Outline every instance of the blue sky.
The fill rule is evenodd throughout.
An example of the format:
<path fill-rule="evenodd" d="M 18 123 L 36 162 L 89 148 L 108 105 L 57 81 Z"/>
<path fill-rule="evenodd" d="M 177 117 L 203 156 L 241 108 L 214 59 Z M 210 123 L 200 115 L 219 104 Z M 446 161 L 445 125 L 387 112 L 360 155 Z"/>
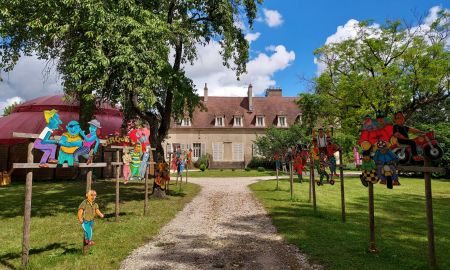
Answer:
<path fill-rule="evenodd" d="M 355 1 L 346 0 L 342 1 L 321 0 L 309 1 L 279 0 L 269 0 L 264 2 L 263 8 L 279 11 L 284 22 L 280 25 L 272 28 L 265 24 L 255 23 L 254 31 L 261 33 L 260 37 L 250 45 L 254 56 L 256 51 L 263 51 L 268 44 L 283 44 L 287 50 L 295 51 L 295 59 L 290 66 L 281 71 L 276 72 L 273 77 L 277 86 L 282 87 L 285 95 L 294 96 L 307 88 L 306 83 L 297 77 L 301 76 L 310 78 L 316 75 L 317 67 L 314 61 L 313 51 L 323 45 L 328 37 L 336 33 L 337 27 L 345 25 L 349 20 L 354 19 L 359 21 L 371 19 L 380 24 L 388 19 L 392 20 L 401 19 L 411 23 L 417 24 L 418 17 L 426 17 L 431 7 L 438 6 L 448 9 L 450 8 L 450 1 L 399 0 Z"/>
<path fill-rule="evenodd" d="M 193 80 L 200 94 L 203 95 L 203 86 L 207 83 L 210 95 L 221 96 L 246 96 L 249 83 L 253 84 L 253 93 L 258 96 L 263 94 L 265 89 L 272 86 L 282 87 L 284 96 L 296 96 L 301 92 L 308 90 L 308 84 L 299 77 L 313 78 L 317 73 L 318 66 L 314 63 L 313 51 L 325 44 L 327 40 L 343 38 L 352 31 L 351 25 L 357 21 L 372 19 L 376 23 L 381 24 L 388 19 L 394 20 L 401 19 L 414 25 L 423 24 L 425 19 L 433 17 L 438 9 L 450 9 L 450 0 L 441 1 L 425 0 L 408 0 L 346 1 L 318 0 L 311 1 L 301 0 L 265 0 L 259 11 L 253 29 L 248 29 L 245 24 L 241 25 L 250 42 L 250 60 L 247 66 L 248 73 L 241 76 L 241 80 L 237 81 L 234 72 L 223 67 L 218 44 L 213 42 L 208 47 L 198 47 L 199 58 L 192 66 L 188 65 L 184 66 L 186 72 Z M 60 76 L 55 70 L 54 63 L 48 64 L 34 56 L 21 58 L 13 71 L 9 73 L 2 73 L 3 80 L 0 84 L 0 112 L 9 104 L 15 101 L 27 100 L 40 96 L 62 93 Z M 418 17 L 423 20 L 418 22 Z"/>

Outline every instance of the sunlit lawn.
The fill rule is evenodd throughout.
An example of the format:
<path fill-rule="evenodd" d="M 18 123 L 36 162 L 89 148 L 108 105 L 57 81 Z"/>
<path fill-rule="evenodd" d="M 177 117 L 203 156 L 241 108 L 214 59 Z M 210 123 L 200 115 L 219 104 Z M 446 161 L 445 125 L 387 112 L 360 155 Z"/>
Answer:
<path fill-rule="evenodd" d="M 159 229 L 174 217 L 177 212 L 199 192 L 199 186 L 192 184 L 183 184 L 182 189 L 172 187 L 171 196 L 166 200 L 149 199 L 149 215 L 143 217 L 144 201 L 144 186 L 142 182 L 133 182 L 127 185 L 121 184 L 120 196 L 121 200 L 119 222 L 114 221 L 115 181 L 98 180 L 91 187 L 97 191 L 98 195 L 97 201 L 101 209 L 106 215 L 105 219 L 96 218 L 94 230 L 94 240 L 96 244 L 92 249 L 92 254 L 82 255 L 82 242 L 83 232 L 77 221 L 76 214 L 78 206 L 84 198 L 85 188 L 85 183 L 81 181 L 66 181 L 34 183 L 33 188 L 29 269 L 117 269 L 124 258 L 134 249 L 142 245 L 158 233 Z M 21 252 L 23 213 L 24 183 L 20 183 L 0 188 L 0 269 L 13 269 L 21 266 Z"/>
<path fill-rule="evenodd" d="M 275 191 L 275 181 L 265 181 L 253 184 L 251 188 L 266 208 L 271 216 L 274 224 L 287 242 L 297 245 L 302 251 L 310 255 L 313 260 L 324 265 L 329 269 L 380 269 L 384 270 L 393 269 L 428 269 L 427 252 L 427 229 L 424 190 L 424 181 L 420 179 L 411 179 L 401 178 L 401 186 L 389 190 L 384 186 L 378 184 L 374 186 L 375 195 L 376 243 L 380 251 L 379 255 L 366 253 L 369 246 L 368 209 L 368 190 L 355 178 L 345 178 L 345 190 L 347 222 L 343 224 L 341 217 L 340 183 L 316 187 L 317 195 L 317 214 L 314 214 L 312 204 L 308 202 L 308 184 L 294 184 L 294 201 L 290 201 L 289 184 L 287 180 L 281 180 L 281 191 Z M 446 180 L 433 180 L 432 184 L 437 262 L 440 269 L 450 269 L 450 182 Z"/>

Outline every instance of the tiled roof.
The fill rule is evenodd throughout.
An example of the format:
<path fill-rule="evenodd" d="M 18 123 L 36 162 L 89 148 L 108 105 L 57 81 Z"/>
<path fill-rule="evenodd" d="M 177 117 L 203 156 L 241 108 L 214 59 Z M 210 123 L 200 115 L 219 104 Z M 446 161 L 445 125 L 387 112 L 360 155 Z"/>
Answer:
<path fill-rule="evenodd" d="M 191 126 L 182 126 L 174 121 L 171 122 L 171 128 L 262 128 L 255 126 L 256 116 L 264 116 L 265 120 L 265 127 L 269 127 L 273 125 L 277 125 L 277 116 L 286 116 L 288 126 L 292 125 L 300 113 L 298 105 L 294 102 L 298 99 L 294 97 L 283 97 L 279 96 L 263 97 L 253 97 L 253 111 L 248 111 L 248 97 L 225 97 L 209 96 L 206 104 L 207 110 L 203 112 L 198 109 L 195 110 L 191 124 Z M 225 125 L 222 127 L 215 127 L 215 117 L 220 115 L 225 115 Z M 234 119 L 232 118 L 236 115 L 240 115 L 243 116 L 243 127 L 233 127 Z"/>

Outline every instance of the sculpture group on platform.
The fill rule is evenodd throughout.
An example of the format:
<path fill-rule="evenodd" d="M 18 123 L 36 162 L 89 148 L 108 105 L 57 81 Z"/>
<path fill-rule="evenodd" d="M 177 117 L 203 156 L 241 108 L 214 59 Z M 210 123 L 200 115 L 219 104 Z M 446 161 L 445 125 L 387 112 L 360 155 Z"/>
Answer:
<path fill-rule="evenodd" d="M 434 138 L 434 133 L 430 132 L 426 133 L 415 128 L 405 126 L 405 117 L 401 111 L 394 114 L 395 123 L 382 112 L 378 111 L 374 120 L 370 115 L 367 114 L 363 122 L 359 143 L 362 148 L 362 162 L 361 166 L 362 172 L 360 178 L 363 185 L 367 186 L 369 182 L 373 184 L 379 182 L 386 185 L 391 189 L 396 185 L 400 185 L 396 168 L 398 163 L 405 164 L 413 164 L 423 161 L 424 157 L 433 160 L 439 160 L 442 156 L 443 152 Z M 409 132 L 416 135 L 416 139 L 410 139 Z"/>
<path fill-rule="evenodd" d="M 150 145 L 148 140 L 150 133 L 148 129 L 144 128 L 136 128 L 129 131 L 129 136 L 130 140 L 133 144 L 130 151 L 126 148 L 124 148 L 124 153 L 122 157 L 123 165 L 123 173 L 125 181 L 124 183 L 127 184 L 129 180 L 143 180 L 145 176 L 150 158 Z"/>
<path fill-rule="evenodd" d="M 45 120 L 47 124 L 46 126 L 35 141 L 34 148 L 43 152 L 39 167 L 44 168 L 48 168 L 50 164 L 57 164 L 57 167 L 61 167 L 66 161 L 69 166 L 79 166 L 79 157 L 81 156 L 86 159 L 88 165 L 93 162 L 93 158 L 97 152 L 100 144 L 100 139 L 98 138 L 101 126 L 99 121 L 94 119 L 89 122 L 89 134 L 86 135 L 78 122 L 73 120 L 68 123 L 66 127 L 66 132 L 62 134 L 59 140 L 49 138 L 52 136 L 62 123 L 56 110 L 46 110 L 44 113 Z M 56 153 L 58 144 L 60 147 L 57 160 L 56 157 Z"/>
<path fill-rule="evenodd" d="M 317 134 L 313 131 L 312 138 L 312 146 L 310 152 L 311 156 L 311 160 L 314 164 L 314 168 L 318 171 L 319 175 L 319 182 L 316 184 L 320 186 L 324 184 L 323 180 L 326 179 L 327 183 L 333 185 L 335 182 L 333 178 L 338 175 L 336 169 L 336 159 L 335 154 L 339 149 L 337 144 L 333 143 L 331 131 L 326 134 L 323 127 L 319 127 Z M 329 167 L 330 173 L 325 170 Z"/>

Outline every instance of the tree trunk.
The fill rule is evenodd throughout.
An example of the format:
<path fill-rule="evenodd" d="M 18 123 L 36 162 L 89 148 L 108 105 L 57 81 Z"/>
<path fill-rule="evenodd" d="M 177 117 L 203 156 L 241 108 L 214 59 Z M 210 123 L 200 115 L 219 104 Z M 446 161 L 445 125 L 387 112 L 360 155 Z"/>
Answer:
<path fill-rule="evenodd" d="M 88 122 L 93 119 L 95 112 L 96 106 L 94 97 L 91 101 L 87 96 L 92 95 L 92 92 L 82 92 L 78 94 L 79 106 L 79 120 L 80 126 L 83 130 L 87 130 L 89 126 Z"/>

